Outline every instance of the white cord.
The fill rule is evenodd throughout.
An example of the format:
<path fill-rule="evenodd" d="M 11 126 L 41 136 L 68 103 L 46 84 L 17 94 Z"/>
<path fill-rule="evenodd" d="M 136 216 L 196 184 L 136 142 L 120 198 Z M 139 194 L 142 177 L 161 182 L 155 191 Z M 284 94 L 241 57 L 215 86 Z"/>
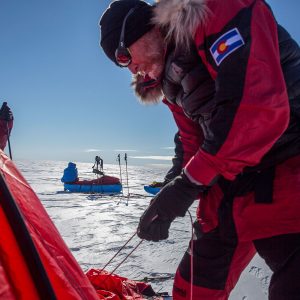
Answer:
<path fill-rule="evenodd" d="M 193 300 L 193 281 L 194 276 L 193 265 L 193 260 L 194 242 L 194 234 L 193 219 L 191 214 L 189 210 L 187 211 L 190 217 L 192 231 L 191 229 L 192 236 L 191 234 L 190 256 L 190 300 Z"/>

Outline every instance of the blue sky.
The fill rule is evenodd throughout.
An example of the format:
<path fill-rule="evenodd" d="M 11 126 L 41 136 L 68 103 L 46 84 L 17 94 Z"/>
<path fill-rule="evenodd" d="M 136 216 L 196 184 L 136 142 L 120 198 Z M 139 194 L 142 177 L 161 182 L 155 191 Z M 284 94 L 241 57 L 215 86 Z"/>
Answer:
<path fill-rule="evenodd" d="M 115 67 L 104 55 L 99 46 L 99 35 L 98 20 L 110 1 L 104 0 L 0 0 L 0 102 L 7 101 L 13 111 L 15 119 L 11 142 L 14 159 L 30 159 L 61 160 L 83 162 L 93 162 L 95 155 L 101 155 L 106 163 L 114 163 L 117 154 L 127 152 L 132 164 L 157 163 L 169 163 L 168 159 L 173 155 L 173 138 L 176 127 L 169 111 L 164 105 L 144 106 L 138 103 L 130 87 L 130 75 L 127 70 Z M 279 23 L 285 26 L 294 38 L 300 43 L 300 29 L 299 22 L 300 0 L 273 0 L 267 2 L 271 5 Z M 149 159 L 157 157 L 161 160 Z"/>

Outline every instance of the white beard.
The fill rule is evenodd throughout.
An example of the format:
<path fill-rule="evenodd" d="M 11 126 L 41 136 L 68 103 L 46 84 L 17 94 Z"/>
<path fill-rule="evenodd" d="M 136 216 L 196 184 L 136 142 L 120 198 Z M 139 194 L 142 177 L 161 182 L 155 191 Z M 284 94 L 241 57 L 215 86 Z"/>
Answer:
<path fill-rule="evenodd" d="M 144 84 L 145 82 L 144 76 L 143 76 L 139 74 L 134 74 L 132 78 L 132 81 L 131 86 L 132 86 L 134 90 L 136 95 L 141 103 L 146 104 L 156 104 L 160 102 L 163 97 L 161 83 L 158 82 L 156 86 L 154 87 L 145 88 Z"/>

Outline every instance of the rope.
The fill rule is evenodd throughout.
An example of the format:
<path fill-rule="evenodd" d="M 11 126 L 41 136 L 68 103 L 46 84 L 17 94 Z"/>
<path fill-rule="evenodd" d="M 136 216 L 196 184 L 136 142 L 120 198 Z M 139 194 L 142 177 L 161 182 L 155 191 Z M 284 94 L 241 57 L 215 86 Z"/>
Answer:
<path fill-rule="evenodd" d="M 113 260 L 124 248 L 134 237 L 136 234 L 135 232 L 129 239 L 117 252 L 105 265 L 102 269 L 103 271 Z"/>
<path fill-rule="evenodd" d="M 124 263 L 127 259 L 140 245 L 143 241 L 144 240 L 141 240 L 126 257 L 113 269 L 109 275 L 110 276 Z"/>
<path fill-rule="evenodd" d="M 109 276 L 105 278 L 107 279 L 104 279 L 104 282 L 121 266 L 134 251 L 140 246 L 143 241 L 142 239 L 132 250 L 115 268 L 107 275 Z M 101 270 L 104 270 L 115 258 L 125 247 L 136 235 L 136 231 L 127 241 L 117 252 L 105 265 Z"/>
<path fill-rule="evenodd" d="M 194 232 L 193 221 L 192 216 L 189 210 L 186 212 L 188 212 L 190 219 L 192 228 L 191 233 L 192 233 L 191 238 L 191 245 L 190 264 L 190 275 L 191 279 L 190 286 L 190 299 L 193 300 L 193 284 L 194 278 L 193 261 L 194 243 Z"/>

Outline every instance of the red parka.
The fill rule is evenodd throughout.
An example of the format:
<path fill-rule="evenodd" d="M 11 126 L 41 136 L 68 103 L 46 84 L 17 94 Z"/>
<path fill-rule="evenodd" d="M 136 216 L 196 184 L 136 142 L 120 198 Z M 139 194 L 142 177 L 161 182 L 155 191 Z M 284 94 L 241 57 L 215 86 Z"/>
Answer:
<path fill-rule="evenodd" d="M 184 80 L 193 85 L 192 72 L 180 81 L 186 95 L 181 103 L 164 100 L 172 112 L 179 129 L 184 155 L 184 167 L 191 180 L 212 187 L 206 196 L 202 196 L 198 211 L 198 219 L 206 232 L 218 226 L 218 210 L 225 192 L 221 187 L 219 177 L 232 183 L 238 176 L 252 169 L 258 173 L 268 166 L 275 165 L 275 177 L 272 183 L 272 203 L 256 203 L 254 191 L 237 196 L 233 204 L 233 216 L 239 240 L 246 241 L 282 234 L 300 232 L 300 170 L 299 141 L 299 131 L 295 133 L 294 126 L 299 127 L 299 118 L 295 118 L 295 110 L 291 111 L 291 107 L 299 97 L 295 93 L 295 89 L 300 94 L 300 86 L 291 74 L 295 74 L 295 66 L 299 65 L 299 48 L 286 32 L 276 22 L 270 9 L 263 0 L 224 1 L 213 0 L 209 1 L 199 1 L 203 15 L 203 19 L 195 30 L 193 43 L 197 50 L 202 65 L 214 84 L 214 93 L 208 102 L 214 105 L 204 105 L 198 96 L 199 106 L 195 108 L 197 99 L 189 102 L 189 96 L 193 96 L 194 90 L 187 91 L 190 87 Z M 297 56 L 290 55 L 285 57 L 286 51 L 292 47 Z M 167 24 L 162 17 L 160 27 Z M 158 22 L 160 17 L 159 10 L 156 17 Z M 296 73 L 299 80 L 300 73 Z"/>

